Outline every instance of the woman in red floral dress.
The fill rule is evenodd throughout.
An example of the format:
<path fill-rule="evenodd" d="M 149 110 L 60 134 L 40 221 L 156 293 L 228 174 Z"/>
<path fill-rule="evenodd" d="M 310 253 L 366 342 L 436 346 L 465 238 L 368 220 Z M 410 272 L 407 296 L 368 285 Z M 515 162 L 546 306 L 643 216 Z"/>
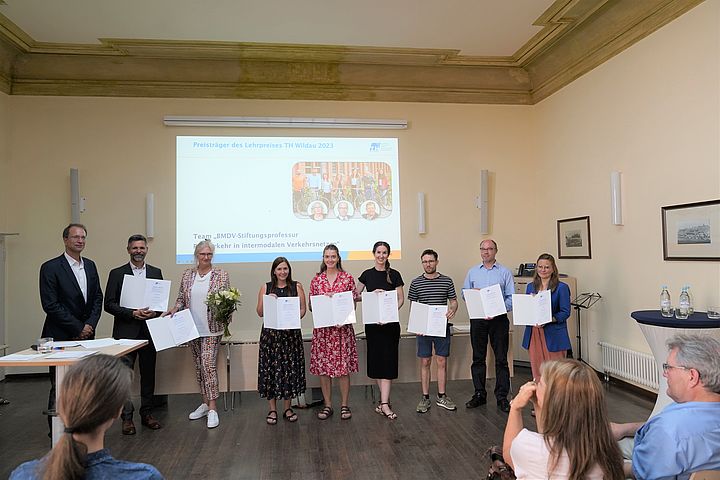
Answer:
<path fill-rule="evenodd" d="M 341 399 L 341 407 L 340 414 L 342 419 L 349 419 L 352 415 L 348 402 L 350 383 L 349 374 L 358 372 L 358 359 L 354 329 L 350 323 L 345 325 L 313 329 L 311 352 L 310 369 L 311 374 L 320 376 L 320 382 L 324 400 L 324 406 L 318 413 L 318 419 L 325 420 L 333 414 L 332 401 L 332 378 L 337 378 L 340 387 Z M 353 291 L 353 297 L 357 298 L 355 281 L 352 275 L 342 269 L 341 260 L 338 249 L 335 245 L 331 244 L 325 247 L 323 251 L 323 260 L 319 272 L 310 283 L 310 296 L 327 295 L 349 291 Z"/>

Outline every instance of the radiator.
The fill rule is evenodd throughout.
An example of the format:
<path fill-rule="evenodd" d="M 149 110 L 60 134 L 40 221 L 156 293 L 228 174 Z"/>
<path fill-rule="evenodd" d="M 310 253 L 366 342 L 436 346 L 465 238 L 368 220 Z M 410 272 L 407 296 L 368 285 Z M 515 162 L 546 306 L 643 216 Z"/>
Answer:
<path fill-rule="evenodd" d="M 657 365 L 653 356 L 649 354 L 637 352 L 629 349 L 605 342 L 599 342 L 602 353 L 602 366 L 607 380 L 609 376 L 614 376 L 621 379 L 627 380 L 633 383 L 653 389 L 657 391 L 659 387 L 659 374 Z"/>

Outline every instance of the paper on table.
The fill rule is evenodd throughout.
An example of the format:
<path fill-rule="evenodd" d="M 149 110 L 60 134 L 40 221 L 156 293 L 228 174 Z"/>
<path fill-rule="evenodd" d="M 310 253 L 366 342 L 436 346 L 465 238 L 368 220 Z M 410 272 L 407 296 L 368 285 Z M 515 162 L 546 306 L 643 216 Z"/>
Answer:
<path fill-rule="evenodd" d="M 417 302 L 411 302 L 410 315 L 408 325 L 408 332 L 429 336 L 442 337 L 446 337 L 447 329 L 447 319 L 446 315 L 448 309 L 447 305 L 442 306 L 438 305 L 428 305 Z"/>
<path fill-rule="evenodd" d="M 133 346 L 144 342 L 147 340 L 126 339 L 118 339 L 117 342 L 118 345 L 129 346 Z"/>
<path fill-rule="evenodd" d="M 399 322 L 397 293 L 395 289 L 390 291 L 374 292 L 362 292 L 362 302 L 363 324 L 369 324 L 390 323 Z"/>
<path fill-rule="evenodd" d="M 271 295 L 263 295 L 263 321 L 266 328 L 279 330 L 296 329 L 301 329 L 300 308 L 299 297 L 275 297 Z"/>
<path fill-rule="evenodd" d="M 171 316 L 159 317 L 146 322 L 152 338 L 156 351 L 160 351 L 169 348 L 177 346 L 199 337 L 199 332 L 198 332 L 189 309 L 185 309 L 178 312 Z"/>
<path fill-rule="evenodd" d="M 45 357 L 45 359 L 78 359 L 82 358 L 98 353 L 97 351 L 93 350 L 84 350 L 74 351 L 62 351 L 53 353 Z"/>
<path fill-rule="evenodd" d="M 118 344 L 118 341 L 112 338 L 101 338 L 103 339 L 84 340 L 76 341 L 79 345 L 87 349 L 102 348 Z"/>
<path fill-rule="evenodd" d="M 30 361 L 42 359 L 47 358 L 47 355 L 43 354 L 24 354 L 14 353 L 1 357 L 0 356 L 0 361 Z"/>
<path fill-rule="evenodd" d="M 465 299 L 470 319 L 476 319 L 494 317 L 507 313 L 503 295 L 498 283 L 493 285 L 479 289 L 463 289 L 463 295 Z"/>
<path fill-rule="evenodd" d="M 535 295 L 517 294 L 513 294 L 513 325 L 543 325 L 552 322 L 551 294 L 549 290 L 544 290 Z"/>
<path fill-rule="evenodd" d="M 167 309 L 171 286 L 171 281 L 167 280 L 149 279 L 132 275 L 124 275 L 123 285 L 121 290 L 120 303 L 121 307 L 136 309 L 148 308 L 153 311 L 166 311 Z"/>
<path fill-rule="evenodd" d="M 347 324 L 352 324 L 356 323 L 356 318 L 353 293 L 350 291 L 345 292 L 334 293 L 332 297 L 324 295 L 310 296 L 312 308 L 314 328 L 321 328 Z"/>
<path fill-rule="evenodd" d="M 53 347 L 61 347 L 66 348 L 71 347 L 75 347 L 81 345 L 76 341 L 54 341 L 53 343 Z"/>

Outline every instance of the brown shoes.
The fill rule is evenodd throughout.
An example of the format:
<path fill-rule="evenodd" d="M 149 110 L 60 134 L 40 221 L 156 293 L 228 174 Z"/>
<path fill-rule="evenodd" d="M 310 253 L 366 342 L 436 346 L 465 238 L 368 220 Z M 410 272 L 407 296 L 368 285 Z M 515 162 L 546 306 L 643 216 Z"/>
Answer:
<path fill-rule="evenodd" d="M 134 424 L 132 420 L 130 419 L 128 420 L 123 420 L 122 423 L 122 434 L 125 435 L 135 435 L 136 433 L 136 429 Z"/>
<path fill-rule="evenodd" d="M 147 427 L 153 430 L 157 430 L 163 427 L 161 425 L 152 415 L 146 415 L 141 418 L 141 422 L 143 426 Z"/>

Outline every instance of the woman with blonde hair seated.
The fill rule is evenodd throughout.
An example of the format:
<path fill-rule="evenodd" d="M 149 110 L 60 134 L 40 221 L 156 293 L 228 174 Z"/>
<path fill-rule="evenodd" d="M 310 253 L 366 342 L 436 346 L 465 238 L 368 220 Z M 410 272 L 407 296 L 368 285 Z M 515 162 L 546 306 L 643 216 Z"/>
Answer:
<path fill-rule="evenodd" d="M 11 480 L 60 480 L 83 479 L 89 480 L 111 478 L 115 480 L 145 479 L 154 480 L 163 478 L 156 468 L 147 464 L 128 462 L 114 459 L 104 447 L 104 435 L 121 413 L 124 404 L 130 395 L 133 372 L 118 359 L 107 355 L 97 354 L 81 361 L 69 368 L 59 388 L 58 413 L 65 426 L 64 433 L 47 456 L 41 459 L 27 462 L 19 466 L 10 476 Z"/>
<path fill-rule="evenodd" d="M 523 385 L 511 403 L 511 407 L 504 435 L 503 454 L 506 463 L 513 468 L 518 479 L 535 479 L 544 478 L 578 480 L 583 479 L 624 479 L 622 454 L 611 434 L 603 390 L 597 375 L 589 366 L 575 360 L 564 359 L 547 361 L 541 365 L 542 375 L 538 383 L 530 382 Z M 523 428 L 522 409 L 531 404 L 535 406 L 538 433 Z"/>

